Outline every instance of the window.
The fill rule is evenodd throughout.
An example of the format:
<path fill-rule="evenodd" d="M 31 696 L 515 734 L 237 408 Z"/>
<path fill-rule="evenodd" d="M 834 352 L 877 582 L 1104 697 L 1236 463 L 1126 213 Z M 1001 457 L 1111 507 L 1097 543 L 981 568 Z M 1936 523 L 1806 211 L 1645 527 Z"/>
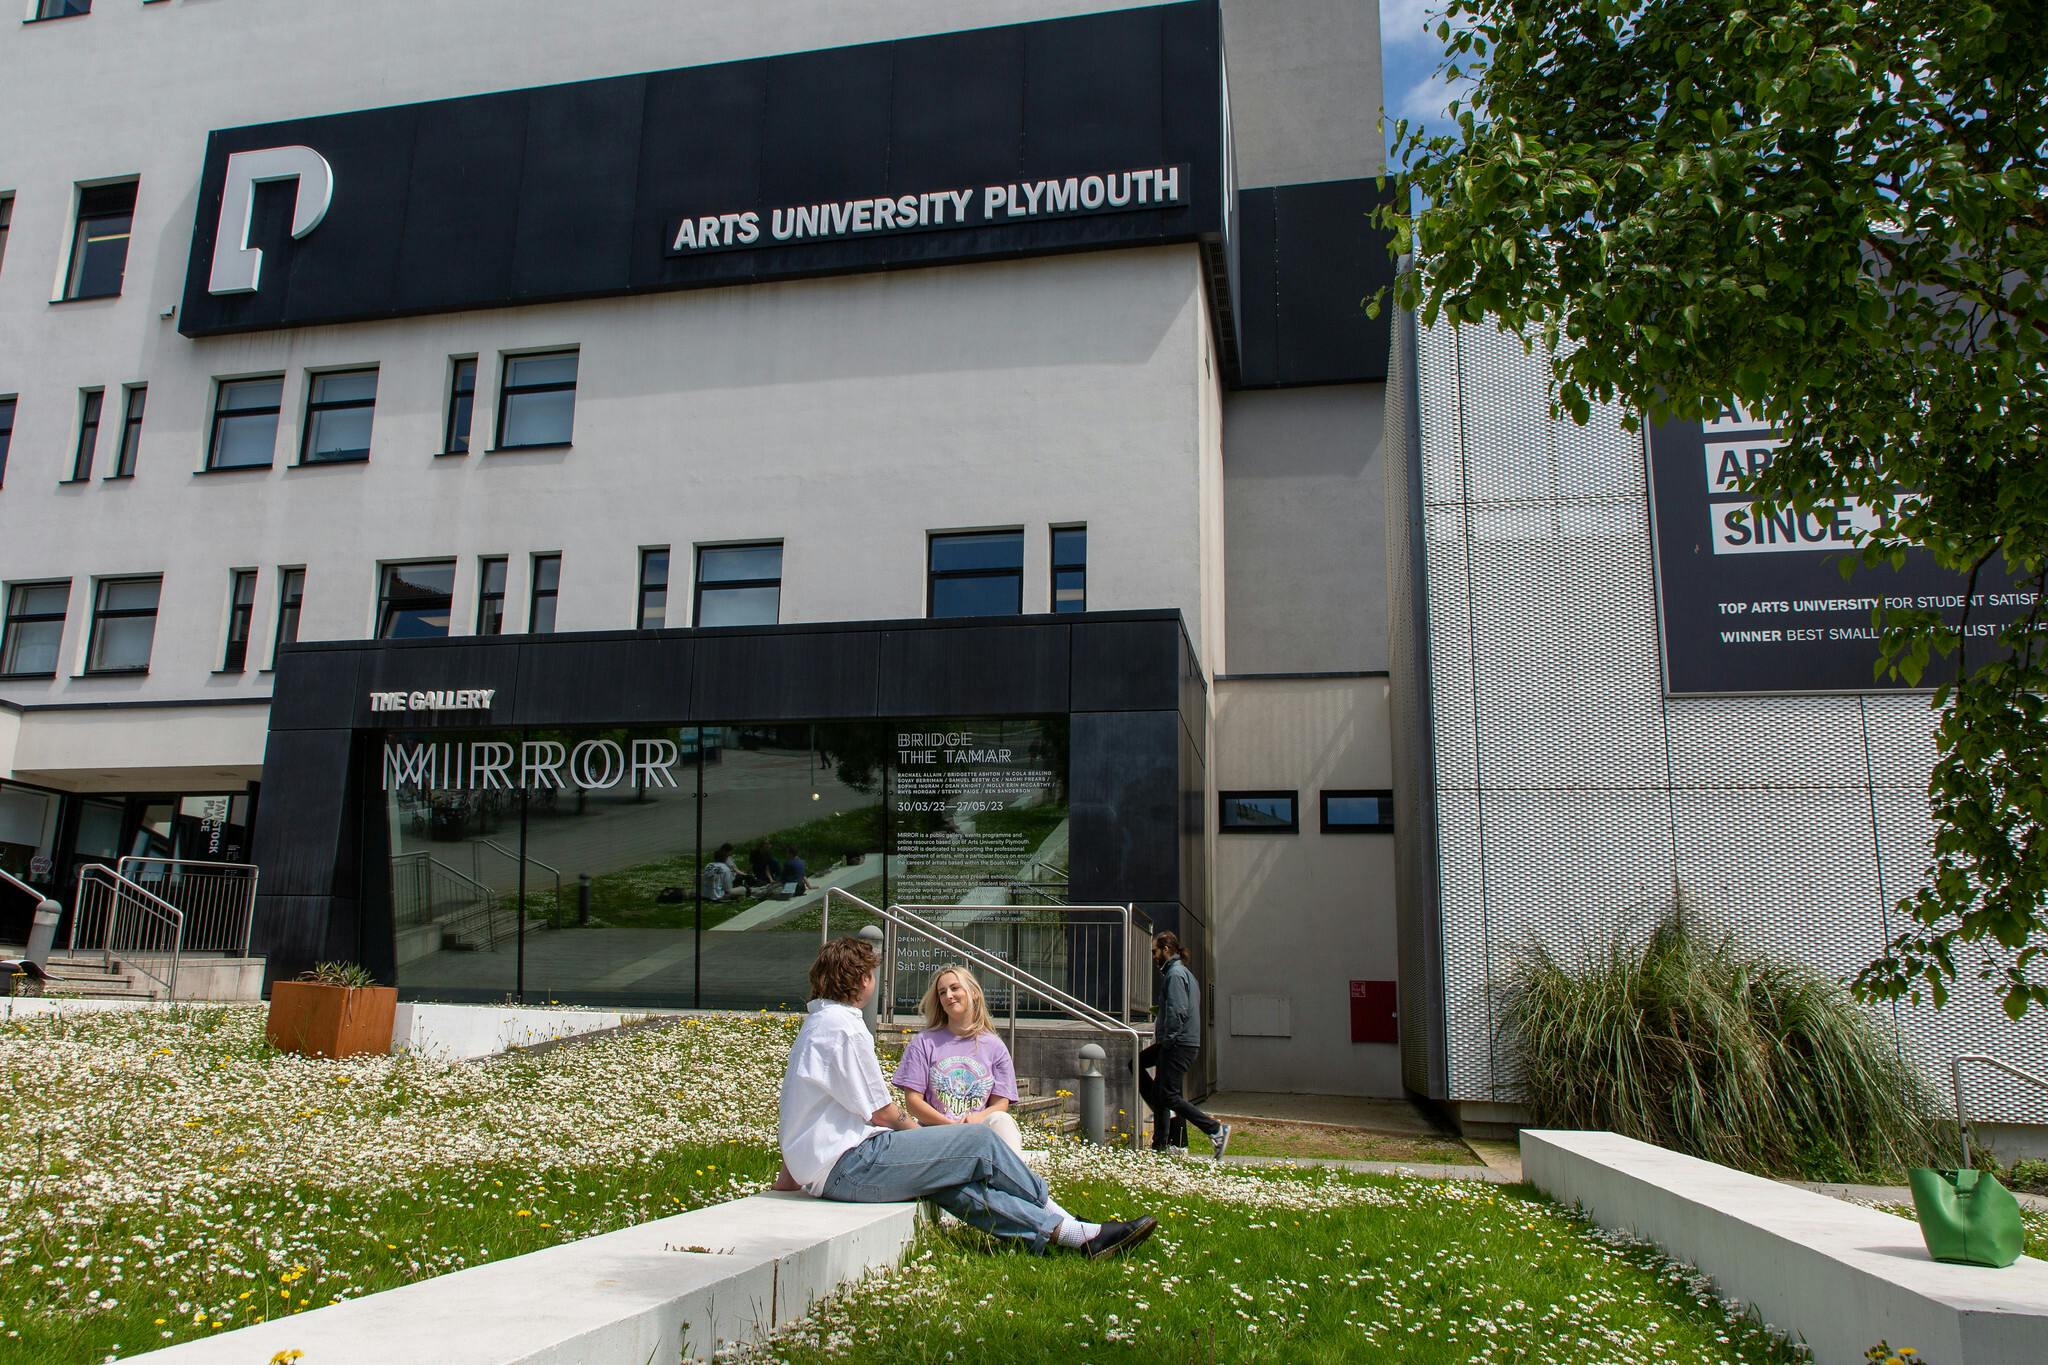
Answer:
<path fill-rule="evenodd" d="M 1086 527 L 1081 527 L 1053 528 L 1051 536 L 1052 610 L 1056 613 L 1082 612 L 1086 611 Z"/>
<path fill-rule="evenodd" d="M 134 475 L 145 408 L 147 389 L 145 385 L 133 385 L 124 390 L 124 416 L 115 469 L 108 477 L 112 479 L 127 479 Z"/>
<path fill-rule="evenodd" d="M 659 629 L 665 625 L 670 553 L 668 548 L 642 550 L 637 622 L 638 629 Z"/>
<path fill-rule="evenodd" d="M 931 618 L 1014 615 L 1021 611 L 1023 533 L 1019 531 L 931 535 L 929 545 L 928 613 Z"/>
<path fill-rule="evenodd" d="M 161 590 L 161 576 L 99 580 L 85 671 L 91 673 L 145 672 L 149 664 Z"/>
<path fill-rule="evenodd" d="M 532 634 L 551 633 L 555 630 L 557 600 L 559 592 L 561 558 L 560 554 L 533 555 L 531 596 L 528 629 Z"/>
<path fill-rule="evenodd" d="M 70 586 L 69 580 L 60 582 L 15 584 L 9 588 L 4 630 L 0 630 L 0 675 L 15 677 L 48 677 L 56 672 Z"/>
<path fill-rule="evenodd" d="M 456 358 L 452 363 L 450 390 L 442 454 L 456 454 L 469 452 L 477 366 L 476 358 Z"/>
<path fill-rule="evenodd" d="M 452 559 L 417 563 L 384 565 L 382 570 L 376 639 L 439 638 L 450 634 L 455 563 Z"/>
<path fill-rule="evenodd" d="M 15 416 L 16 398 L 12 396 L 0 397 L 0 484 L 4 484 L 5 471 Z"/>
<path fill-rule="evenodd" d="M 695 623 L 700 627 L 774 624 L 778 621 L 783 546 L 779 543 L 699 548 L 697 556 Z"/>
<path fill-rule="evenodd" d="M 81 390 L 79 430 L 71 475 L 67 482 L 80 482 L 90 479 L 100 425 L 104 393 L 99 389 Z"/>
<path fill-rule="evenodd" d="M 305 464 L 365 461 L 369 456 L 378 374 L 376 369 L 316 374 L 311 379 L 300 463 Z"/>
<path fill-rule="evenodd" d="M 273 649 L 273 667 L 277 649 L 298 640 L 306 570 L 302 567 L 281 569 L 278 618 Z"/>
<path fill-rule="evenodd" d="M 1389 790 L 1324 790 L 1320 795 L 1322 833 L 1385 833 L 1394 830 L 1393 793 Z"/>
<path fill-rule="evenodd" d="M 479 596 L 476 635 L 493 636 L 503 633 L 508 569 L 508 560 L 504 557 L 486 557 L 479 560 Z"/>
<path fill-rule="evenodd" d="M 0 195 L 0 265 L 4 265 L 4 261 L 13 205 L 13 195 Z"/>
<path fill-rule="evenodd" d="M 240 673 L 246 668 L 247 656 L 258 576 L 256 570 L 232 570 L 226 644 L 221 672 Z"/>
<path fill-rule="evenodd" d="M 1226 791 L 1219 794 L 1219 831 L 1225 833 L 1298 833 L 1298 793 L 1294 791 Z"/>
<path fill-rule="evenodd" d="M 34 19 L 39 20 L 54 19 L 84 15 L 90 13 L 92 0 L 37 0 Z"/>
<path fill-rule="evenodd" d="M 132 180 L 120 183 L 80 189 L 71 256 L 64 297 L 66 301 L 117 296 L 121 292 L 138 183 Z"/>
<path fill-rule="evenodd" d="M 571 440 L 579 353 L 573 352 L 506 357 L 499 401 L 497 447 L 503 449 L 569 444 Z"/>
<path fill-rule="evenodd" d="M 266 468 L 272 463 L 283 385 L 281 375 L 219 383 L 207 467 L 211 469 Z"/>

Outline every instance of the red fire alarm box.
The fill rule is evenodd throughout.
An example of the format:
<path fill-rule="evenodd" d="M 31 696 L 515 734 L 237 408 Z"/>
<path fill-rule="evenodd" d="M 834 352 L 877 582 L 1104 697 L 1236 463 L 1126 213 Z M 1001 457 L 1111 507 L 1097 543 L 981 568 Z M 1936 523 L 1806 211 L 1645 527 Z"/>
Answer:
<path fill-rule="evenodd" d="M 1399 1043 L 1397 1008 L 1396 983 L 1391 981 L 1353 980 L 1349 983 L 1350 993 L 1351 1040 L 1355 1043 Z"/>

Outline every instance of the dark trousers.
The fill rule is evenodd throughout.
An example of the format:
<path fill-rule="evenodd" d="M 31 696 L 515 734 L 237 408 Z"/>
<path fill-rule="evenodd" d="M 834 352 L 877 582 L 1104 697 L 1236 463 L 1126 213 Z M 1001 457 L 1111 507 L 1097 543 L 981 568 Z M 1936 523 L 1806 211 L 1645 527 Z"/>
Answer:
<path fill-rule="evenodd" d="M 1214 1134 L 1221 1126 L 1184 1097 L 1181 1091 L 1185 1076 L 1199 1056 L 1199 1048 L 1193 1045 L 1155 1043 L 1140 1052 L 1140 1087 L 1143 1098 L 1153 1112 L 1153 1149 L 1163 1151 L 1169 1144 L 1169 1125 L 1178 1130 L 1181 1121 L 1191 1123 L 1206 1134 Z"/>

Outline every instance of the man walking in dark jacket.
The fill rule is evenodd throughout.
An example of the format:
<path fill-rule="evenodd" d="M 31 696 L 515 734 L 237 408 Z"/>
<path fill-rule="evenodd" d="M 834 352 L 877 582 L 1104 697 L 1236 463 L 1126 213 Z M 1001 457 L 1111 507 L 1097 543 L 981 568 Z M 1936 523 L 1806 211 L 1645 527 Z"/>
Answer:
<path fill-rule="evenodd" d="M 1157 1003 L 1155 1041 L 1140 1053 L 1141 1092 L 1154 1117 L 1152 1148 L 1156 1151 L 1170 1150 L 1169 1131 L 1178 1119 L 1194 1125 L 1208 1136 L 1216 1159 L 1225 1155 L 1231 1127 L 1212 1118 L 1182 1096 L 1185 1075 L 1199 1056 L 1201 1033 L 1200 986 L 1186 961 L 1186 952 L 1173 932 L 1161 932 L 1152 939 L 1153 961 L 1160 974 L 1155 998 Z"/>

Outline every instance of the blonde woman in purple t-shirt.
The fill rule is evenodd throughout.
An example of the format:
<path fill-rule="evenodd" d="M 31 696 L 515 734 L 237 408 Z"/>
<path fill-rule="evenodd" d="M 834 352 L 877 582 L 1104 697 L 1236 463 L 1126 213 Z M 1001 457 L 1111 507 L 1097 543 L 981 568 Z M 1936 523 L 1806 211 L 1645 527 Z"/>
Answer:
<path fill-rule="evenodd" d="M 890 1082 L 905 1092 L 906 1109 L 923 1125 L 985 1124 L 1015 1151 L 1024 1150 L 1018 1122 L 1007 1111 L 1018 1095 L 1011 1055 L 996 1032 L 981 985 L 967 966 L 952 964 L 937 970 L 921 1001 L 921 1011 L 928 1027 L 910 1041 Z"/>

